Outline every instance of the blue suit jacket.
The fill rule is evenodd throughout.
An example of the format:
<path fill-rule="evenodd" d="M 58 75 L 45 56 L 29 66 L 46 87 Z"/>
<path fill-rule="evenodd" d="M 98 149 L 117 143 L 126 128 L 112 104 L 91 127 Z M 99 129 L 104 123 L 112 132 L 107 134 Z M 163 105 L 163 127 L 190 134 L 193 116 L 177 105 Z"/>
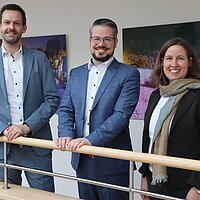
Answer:
<path fill-rule="evenodd" d="M 92 145 L 119 149 L 132 150 L 129 129 L 129 120 L 136 106 L 139 95 L 139 90 L 140 76 L 138 70 L 132 67 L 123 64 L 114 59 L 108 68 L 100 85 L 95 98 L 90 115 L 90 125 L 89 129 L 90 134 L 86 137 L 91 143 Z M 59 111 L 59 124 L 58 129 L 60 137 L 64 137 L 79 138 L 84 137 L 83 135 L 85 108 L 87 91 L 88 69 L 88 64 L 86 64 L 71 70 L 70 76 Z M 112 174 L 128 172 L 129 162 L 120 160 L 100 157 L 95 157 L 95 159 L 97 170 L 103 174 Z M 72 157 L 72 165 L 75 170 L 77 169 L 79 161 L 79 154 L 73 152 Z"/>
<path fill-rule="evenodd" d="M 23 48 L 23 86 L 23 101 L 24 121 L 27 123 L 31 130 L 31 137 L 43 139 L 51 140 L 52 138 L 49 122 L 50 117 L 54 114 L 57 109 L 59 105 L 59 96 L 52 71 L 48 61 L 45 54 L 42 52 L 31 49 Z M 2 133 L 4 129 L 11 125 L 11 122 L 9 108 L 7 94 L 3 68 L 2 49 L 0 49 L 0 112 L 0 133 Z M 50 152 L 52 150 L 33 147 L 35 153 L 40 155 L 44 155 Z M 4 144 L 0 143 L 0 158 L 3 158 L 3 145 Z"/>

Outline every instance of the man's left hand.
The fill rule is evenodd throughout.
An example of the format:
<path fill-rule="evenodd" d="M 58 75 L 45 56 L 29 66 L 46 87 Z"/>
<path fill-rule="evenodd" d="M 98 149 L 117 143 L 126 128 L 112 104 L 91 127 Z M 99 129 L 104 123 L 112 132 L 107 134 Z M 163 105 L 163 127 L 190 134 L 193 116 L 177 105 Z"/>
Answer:
<path fill-rule="evenodd" d="M 84 145 L 91 145 L 89 146 L 93 145 L 89 142 L 89 140 L 85 138 L 76 138 L 78 139 L 73 139 L 69 142 L 68 147 L 68 148 L 70 151 L 74 151 L 78 148 L 82 147 Z"/>

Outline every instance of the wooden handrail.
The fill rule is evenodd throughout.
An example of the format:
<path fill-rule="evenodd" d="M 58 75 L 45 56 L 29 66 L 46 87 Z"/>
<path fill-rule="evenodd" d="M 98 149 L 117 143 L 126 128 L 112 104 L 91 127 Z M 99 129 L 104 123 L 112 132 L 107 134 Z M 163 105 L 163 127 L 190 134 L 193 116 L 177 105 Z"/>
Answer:
<path fill-rule="evenodd" d="M 90 146 L 85 145 L 75 151 L 74 152 L 86 154 L 91 154 L 95 156 L 99 156 L 113 158 L 119 159 L 146 163 L 157 164 L 165 166 L 183 169 L 191 170 L 196 171 L 200 171 L 200 162 L 199 160 L 189 159 L 174 157 L 166 156 L 151 154 L 135 152 L 124 150 L 115 149 L 102 147 Z M 8 143 L 32 146 L 50 149 L 66 151 L 70 151 L 66 148 L 62 148 L 62 149 L 57 147 L 54 141 L 39 139 L 24 137 L 20 137 L 14 140 L 10 141 L 7 140 L 5 136 L 0 136 L 0 142 L 4 142 Z"/>

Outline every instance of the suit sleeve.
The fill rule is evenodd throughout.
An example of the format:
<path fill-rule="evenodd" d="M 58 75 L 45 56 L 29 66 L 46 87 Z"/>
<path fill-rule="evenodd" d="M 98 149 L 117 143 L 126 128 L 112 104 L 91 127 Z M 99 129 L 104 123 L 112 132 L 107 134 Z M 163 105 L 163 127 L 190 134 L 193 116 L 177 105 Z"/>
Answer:
<path fill-rule="evenodd" d="M 71 70 L 70 74 L 70 78 L 68 81 L 67 86 L 64 93 L 63 98 L 60 105 L 59 109 L 58 130 L 58 136 L 61 137 L 69 137 L 74 138 L 74 130 L 75 118 L 74 114 L 75 112 L 72 100 L 71 93 L 71 89 L 73 73 L 73 70 Z"/>
<path fill-rule="evenodd" d="M 187 185 L 188 184 L 196 188 L 200 189 L 200 172 L 194 171 L 192 171 L 190 176 L 187 181 Z M 197 126 L 200 126 L 200 95 L 198 95 L 199 93 L 195 96 L 198 97 L 197 103 L 198 101 L 197 112 L 196 110 L 197 114 L 197 123 L 196 121 Z M 200 131 L 199 133 L 199 141 L 200 139 Z M 199 152 L 199 157 L 200 155 L 200 151 L 198 148 Z M 200 130 L 200 127 L 197 129 Z M 200 161 L 200 156 L 199 159 Z"/>
<path fill-rule="evenodd" d="M 31 130 L 31 134 L 37 133 L 36 132 L 49 122 L 49 120 L 56 111 L 59 105 L 60 99 L 58 91 L 55 82 L 54 76 L 52 72 L 52 70 L 45 54 L 44 53 L 40 53 L 34 56 L 34 67 L 38 69 L 38 75 L 35 73 L 29 84 L 27 91 L 27 94 L 25 98 L 26 106 L 25 105 L 26 113 L 29 113 L 28 114 L 25 119 L 25 123 L 27 123 Z M 30 102 L 29 98 L 31 98 L 31 97 L 35 99 L 31 101 L 34 101 L 32 105 L 28 105 L 28 102 Z M 31 82 L 33 78 L 34 82 Z"/>

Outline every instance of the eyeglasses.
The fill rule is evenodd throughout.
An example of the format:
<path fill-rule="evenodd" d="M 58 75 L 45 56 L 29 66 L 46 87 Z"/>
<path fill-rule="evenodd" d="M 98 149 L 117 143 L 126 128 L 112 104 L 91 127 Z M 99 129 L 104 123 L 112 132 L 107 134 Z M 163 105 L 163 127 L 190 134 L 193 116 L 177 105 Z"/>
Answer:
<path fill-rule="evenodd" d="M 98 44 L 102 41 L 107 44 L 113 43 L 112 42 L 112 40 L 116 39 L 111 37 L 106 37 L 102 38 L 97 36 L 93 36 L 95 37 L 91 37 L 91 41 L 96 44 Z"/>

